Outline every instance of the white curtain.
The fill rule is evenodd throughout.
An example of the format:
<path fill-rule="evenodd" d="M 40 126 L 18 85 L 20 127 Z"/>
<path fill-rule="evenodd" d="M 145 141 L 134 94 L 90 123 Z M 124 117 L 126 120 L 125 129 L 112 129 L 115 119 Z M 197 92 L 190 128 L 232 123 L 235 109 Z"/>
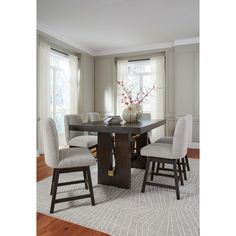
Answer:
<path fill-rule="evenodd" d="M 38 58 L 37 63 L 38 61 L 37 78 L 37 110 L 37 143 L 38 153 L 40 154 L 44 152 L 43 143 L 43 134 L 44 120 L 49 117 L 50 105 L 49 89 L 50 83 L 49 85 L 50 79 L 50 45 L 46 42 L 42 40 L 39 40 L 38 49 Z"/>
<path fill-rule="evenodd" d="M 151 71 L 152 81 L 156 81 L 157 90 L 155 92 L 154 96 L 151 97 L 151 108 L 152 106 L 151 115 L 152 119 L 164 119 L 165 117 L 165 73 L 164 56 L 156 56 L 151 58 Z M 165 134 L 165 126 L 160 126 L 162 127 L 157 128 L 152 131 L 152 135 L 151 139 L 154 143 L 157 139 L 164 136 Z"/>
<path fill-rule="evenodd" d="M 121 60 L 117 61 L 117 81 L 124 81 L 125 83 L 127 82 L 128 72 L 128 60 Z M 122 112 L 124 108 L 122 105 L 121 100 L 121 93 L 120 86 L 117 85 L 116 87 L 117 89 L 117 94 L 116 99 L 117 97 L 116 104 L 116 115 L 122 115 Z"/>
<path fill-rule="evenodd" d="M 78 98 L 79 93 L 78 88 L 79 90 L 78 83 L 78 57 L 77 57 L 73 55 L 69 55 L 70 76 L 70 108 L 69 113 L 72 114 L 77 114 L 78 112 L 78 102 L 79 96 Z"/>

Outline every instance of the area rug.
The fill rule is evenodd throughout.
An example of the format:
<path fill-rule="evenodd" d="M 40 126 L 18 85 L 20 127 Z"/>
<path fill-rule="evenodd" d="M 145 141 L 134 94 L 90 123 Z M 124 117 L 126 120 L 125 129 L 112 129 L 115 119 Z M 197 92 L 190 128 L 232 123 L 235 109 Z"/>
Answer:
<path fill-rule="evenodd" d="M 49 214 L 51 198 L 49 194 L 51 182 L 51 176 L 37 183 L 37 211 L 57 218 L 110 234 L 116 236 L 162 236 L 169 235 L 173 236 L 182 235 L 192 236 L 199 235 L 199 160 L 190 159 L 190 165 L 191 171 L 187 173 L 188 180 L 184 182 L 184 186 L 180 186 L 180 200 L 176 199 L 175 190 L 159 188 L 154 186 L 146 186 L 146 192 L 141 194 L 141 187 L 145 170 L 136 169 L 132 169 L 132 185 L 129 190 L 97 184 L 97 166 L 92 167 L 91 170 L 96 206 L 91 206 L 90 199 L 87 199 L 55 204 L 55 214 Z M 58 197 L 72 196 L 88 192 L 84 188 L 84 184 L 79 185 L 63 186 L 58 188 Z M 61 174 L 59 181 L 77 180 L 83 176 L 79 173 L 72 173 L 68 174 Z M 169 178 L 156 176 L 155 180 L 162 183 L 174 184 L 174 180 Z"/>

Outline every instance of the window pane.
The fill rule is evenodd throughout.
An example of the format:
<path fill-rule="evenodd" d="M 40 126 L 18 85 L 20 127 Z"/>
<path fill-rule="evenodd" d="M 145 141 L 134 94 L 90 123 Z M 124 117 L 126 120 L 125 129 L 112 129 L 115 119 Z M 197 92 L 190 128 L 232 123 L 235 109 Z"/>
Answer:
<path fill-rule="evenodd" d="M 140 101 L 147 90 L 151 88 L 155 83 L 155 81 L 152 81 L 151 74 L 151 69 L 150 60 L 145 60 L 147 61 L 139 61 L 129 62 L 128 65 L 128 78 L 126 86 L 131 93 L 131 95 L 133 99 L 137 99 Z M 141 104 L 143 107 L 144 112 L 151 112 L 150 96 L 150 94 L 146 100 Z"/>
<path fill-rule="evenodd" d="M 69 74 L 69 60 L 67 57 L 56 54 L 58 53 L 51 52 L 50 63 L 50 110 L 51 116 L 55 121 L 57 128 L 59 134 L 64 132 L 64 115 L 68 113 L 70 105 L 70 101 Z"/>

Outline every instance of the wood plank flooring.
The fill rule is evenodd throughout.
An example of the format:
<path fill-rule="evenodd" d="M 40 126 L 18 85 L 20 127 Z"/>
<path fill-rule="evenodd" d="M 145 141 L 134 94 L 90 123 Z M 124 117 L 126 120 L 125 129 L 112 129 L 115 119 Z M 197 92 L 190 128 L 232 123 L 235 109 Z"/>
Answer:
<path fill-rule="evenodd" d="M 75 224 L 65 221 L 49 216 L 42 214 L 37 212 L 37 236 L 71 236 L 75 236 L 79 235 L 86 236 L 108 236 L 108 234 L 91 229 Z M 39 181 L 52 175 L 52 169 L 48 167 L 45 163 L 43 154 L 42 156 L 37 157 L 37 181 Z M 199 159 L 199 149 L 188 149 L 188 157 L 190 158 L 194 158 Z"/>
<path fill-rule="evenodd" d="M 49 216 L 39 213 L 37 213 L 37 235 L 40 236 L 59 236 L 63 235 L 64 236 L 76 236 L 80 235 L 85 236 L 105 236 L 109 235 L 98 231 L 97 231 L 84 227 L 65 221 Z"/>

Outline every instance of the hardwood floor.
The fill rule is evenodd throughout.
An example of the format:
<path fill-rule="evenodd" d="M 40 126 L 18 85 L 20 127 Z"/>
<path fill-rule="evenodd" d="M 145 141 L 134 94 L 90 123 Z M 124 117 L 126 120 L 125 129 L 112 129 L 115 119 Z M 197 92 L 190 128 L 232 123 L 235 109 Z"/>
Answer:
<path fill-rule="evenodd" d="M 191 150 L 189 147 L 187 154 L 189 158 L 199 159 L 200 157 L 200 150 L 199 149 L 195 149 L 191 148 Z"/>
<path fill-rule="evenodd" d="M 79 235 L 86 236 L 108 236 L 108 234 L 91 229 L 75 224 L 65 221 L 49 216 L 42 214 L 37 212 L 37 235 L 40 236 L 67 236 L 65 235 L 75 236 Z M 37 157 L 37 181 L 39 181 L 52 175 L 52 169 L 48 167 L 45 163 L 43 154 L 42 156 Z M 188 149 L 188 157 L 191 158 L 199 159 L 199 149 Z"/>
<path fill-rule="evenodd" d="M 85 236 L 104 236 L 109 235 L 98 231 L 97 231 L 84 227 L 65 221 L 49 216 L 39 213 L 37 213 L 37 235 L 40 236 L 62 236 L 60 235 L 67 236 L 76 236 L 80 235 Z"/>

